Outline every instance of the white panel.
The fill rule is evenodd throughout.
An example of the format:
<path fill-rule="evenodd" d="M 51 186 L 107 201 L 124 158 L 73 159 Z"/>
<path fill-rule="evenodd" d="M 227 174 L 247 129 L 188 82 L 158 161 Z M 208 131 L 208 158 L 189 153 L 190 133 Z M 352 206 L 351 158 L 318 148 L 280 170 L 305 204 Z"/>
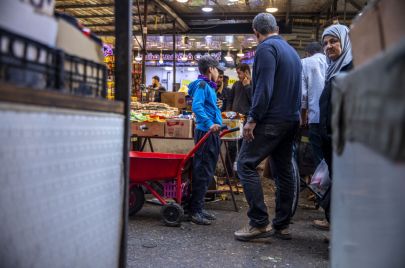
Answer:
<path fill-rule="evenodd" d="M 20 108 L 12 111 L 9 106 L 0 103 L 0 216 L 1 220 L 0 237 L 0 267 L 7 267 L 117 267 L 122 223 L 122 194 L 123 186 L 122 163 L 124 120 L 122 116 L 109 114 L 52 109 L 43 110 Z"/>
<path fill-rule="evenodd" d="M 395 163 L 390 161 L 359 143 L 347 143 L 343 155 L 334 157 L 334 170 L 332 204 L 332 267 L 346 268 L 357 267 L 378 268 L 382 267 L 399 268 L 405 267 L 405 168 L 405 163 Z"/>

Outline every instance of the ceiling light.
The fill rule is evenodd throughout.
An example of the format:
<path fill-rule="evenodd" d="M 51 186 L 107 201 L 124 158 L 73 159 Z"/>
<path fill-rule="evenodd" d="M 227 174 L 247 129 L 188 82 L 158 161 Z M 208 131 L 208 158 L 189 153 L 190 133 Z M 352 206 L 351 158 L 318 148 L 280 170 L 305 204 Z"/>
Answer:
<path fill-rule="evenodd" d="M 140 54 L 139 47 L 138 49 L 138 53 L 136 57 L 135 56 L 135 61 L 138 62 L 142 61 L 142 56 Z"/>
<path fill-rule="evenodd" d="M 229 46 L 230 49 L 235 48 L 233 46 Z"/>
<path fill-rule="evenodd" d="M 183 55 L 181 59 L 183 61 L 187 61 L 188 59 L 186 55 L 186 53 L 184 49 Z"/>
<path fill-rule="evenodd" d="M 191 72 L 195 71 L 196 69 L 192 67 L 188 67 L 187 70 Z"/>
<path fill-rule="evenodd" d="M 232 56 L 231 55 L 229 49 L 227 53 L 227 55 L 223 58 L 228 62 L 232 62 L 233 60 Z"/>
<path fill-rule="evenodd" d="M 177 0 L 177 2 L 182 3 L 187 3 L 189 1 L 187 0 Z"/>
<path fill-rule="evenodd" d="M 278 10 L 278 8 L 274 7 L 268 7 L 270 8 L 266 8 L 266 12 L 273 13 L 277 12 Z"/>
<path fill-rule="evenodd" d="M 173 69 L 173 67 L 167 66 L 168 67 L 164 67 L 164 70 L 168 71 L 172 71 Z"/>
<path fill-rule="evenodd" d="M 240 50 L 237 54 L 238 57 L 244 57 L 244 54 L 241 48 Z"/>
<path fill-rule="evenodd" d="M 224 44 L 225 44 L 229 43 L 226 41 L 221 42 Z"/>
<path fill-rule="evenodd" d="M 163 64 L 164 63 L 163 58 L 163 54 L 161 49 L 160 55 L 159 64 Z"/>
<path fill-rule="evenodd" d="M 190 37 L 189 40 L 191 41 L 195 41 L 197 39 Z"/>
<path fill-rule="evenodd" d="M 213 11 L 213 8 L 209 6 L 204 6 L 202 9 L 203 12 L 207 12 L 208 13 Z"/>
<path fill-rule="evenodd" d="M 206 38 L 212 38 L 212 35 L 207 35 Z"/>
<path fill-rule="evenodd" d="M 230 2 L 238 2 L 240 0 L 227 0 Z"/>

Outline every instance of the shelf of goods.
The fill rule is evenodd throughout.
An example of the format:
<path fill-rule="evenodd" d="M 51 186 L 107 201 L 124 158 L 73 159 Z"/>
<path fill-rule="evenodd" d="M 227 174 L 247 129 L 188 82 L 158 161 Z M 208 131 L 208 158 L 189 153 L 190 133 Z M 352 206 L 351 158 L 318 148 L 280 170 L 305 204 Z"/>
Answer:
<path fill-rule="evenodd" d="M 107 98 L 110 99 L 114 99 L 115 97 L 115 56 L 113 55 L 109 55 L 104 58 L 104 63 L 106 64 L 107 68 L 107 77 L 108 75 L 107 84 Z M 140 87 L 142 80 L 142 64 L 133 62 L 132 67 L 132 93 L 131 91 L 132 100 L 136 101 L 140 99 L 141 99 L 141 85 Z"/>

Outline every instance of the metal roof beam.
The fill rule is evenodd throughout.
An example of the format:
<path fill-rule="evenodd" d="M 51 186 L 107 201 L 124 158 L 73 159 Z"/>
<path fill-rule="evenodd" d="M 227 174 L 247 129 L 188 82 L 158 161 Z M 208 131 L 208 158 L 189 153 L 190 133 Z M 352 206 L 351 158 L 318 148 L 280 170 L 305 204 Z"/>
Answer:
<path fill-rule="evenodd" d="M 362 10 L 363 9 L 362 5 L 357 2 L 354 0 L 347 0 L 350 4 L 358 10 Z"/>
<path fill-rule="evenodd" d="M 103 8 L 114 7 L 114 3 L 113 2 L 107 3 L 86 4 L 58 4 L 58 1 L 56 4 L 56 8 L 65 9 L 78 9 L 97 8 Z M 143 4 L 144 2 L 145 1 L 140 1 L 140 4 Z"/>
<path fill-rule="evenodd" d="M 176 24 L 180 26 L 182 30 L 186 32 L 190 30 L 189 26 L 185 23 L 183 19 L 169 6 L 162 1 L 157 0 L 153 0 L 160 9 L 170 15 L 176 22 Z"/>

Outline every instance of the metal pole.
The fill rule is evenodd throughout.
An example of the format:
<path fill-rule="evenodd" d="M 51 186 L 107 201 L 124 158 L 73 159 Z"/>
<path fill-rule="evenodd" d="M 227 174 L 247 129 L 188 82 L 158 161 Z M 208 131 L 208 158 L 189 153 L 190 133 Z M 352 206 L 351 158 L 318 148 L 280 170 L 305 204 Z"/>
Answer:
<path fill-rule="evenodd" d="M 146 51 L 147 41 L 147 21 L 148 5 L 146 0 L 144 3 L 144 21 L 143 34 L 142 32 L 143 38 L 143 51 L 142 70 L 142 83 L 145 84 L 146 84 L 146 57 L 147 49 Z"/>
<path fill-rule="evenodd" d="M 132 32 L 132 0 L 117 0 L 114 7 L 115 11 L 115 33 L 116 49 L 116 65 L 115 74 L 116 100 L 124 103 L 124 114 L 125 118 L 123 144 L 123 177 L 124 181 L 123 186 L 123 209 L 122 213 L 123 225 L 121 236 L 119 263 L 119 267 L 126 267 L 127 259 L 127 236 L 128 214 L 128 200 L 129 178 L 129 144 L 130 135 L 129 131 L 130 127 L 129 122 L 131 89 L 131 66 Z"/>
<path fill-rule="evenodd" d="M 176 75 L 176 33 L 175 29 L 176 25 L 175 21 L 173 21 L 173 82 L 172 89 L 173 93 L 175 91 Z"/>

